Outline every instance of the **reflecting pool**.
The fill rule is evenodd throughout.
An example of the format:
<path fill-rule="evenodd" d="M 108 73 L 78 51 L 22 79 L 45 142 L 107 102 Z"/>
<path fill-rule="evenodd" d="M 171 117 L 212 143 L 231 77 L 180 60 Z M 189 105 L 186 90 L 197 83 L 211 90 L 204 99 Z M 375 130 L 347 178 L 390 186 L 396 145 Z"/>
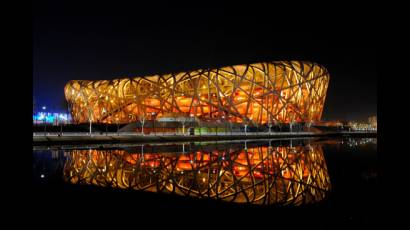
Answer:
<path fill-rule="evenodd" d="M 143 144 L 77 146 L 33 147 L 33 184 L 52 186 L 60 183 L 75 186 L 87 186 L 104 189 L 132 190 L 150 193 L 172 194 L 183 197 L 198 199 L 216 200 L 229 203 L 248 204 L 258 206 L 298 206 L 309 204 L 319 203 L 327 199 L 333 188 L 333 180 L 328 171 L 325 147 L 347 150 L 365 145 L 373 146 L 372 152 L 376 152 L 377 139 L 308 139 L 241 141 Z M 377 177 L 376 171 L 371 171 L 360 174 L 365 178 Z"/>

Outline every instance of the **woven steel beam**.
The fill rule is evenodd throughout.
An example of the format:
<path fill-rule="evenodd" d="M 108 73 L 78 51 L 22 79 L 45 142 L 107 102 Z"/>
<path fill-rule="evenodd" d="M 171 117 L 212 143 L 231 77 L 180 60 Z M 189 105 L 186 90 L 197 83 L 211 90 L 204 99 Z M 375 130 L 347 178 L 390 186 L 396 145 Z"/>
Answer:
<path fill-rule="evenodd" d="M 177 113 L 188 116 L 195 116 L 204 120 L 219 120 L 224 116 L 227 121 L 240 123 L 245 122 L 260 124 L 272 123 L 276 121 L 282 123 L 315 121 L 320 120 L 322 113 L 329 81 L 329 74 L 325 68 L 315 63 L 296 61 L 281 61 L 230 66 L 227 67 L 169 74 L 99 81 L 73 80 L 67 83 L 65 87 L 65 96 L 70 106 L 73 120 L 79 123 L 87 123 L 90 119 L 95 123 L 127 123 L 137 121 L 140 116 L 147 116 L 155 111 L 157 118 Z"/>

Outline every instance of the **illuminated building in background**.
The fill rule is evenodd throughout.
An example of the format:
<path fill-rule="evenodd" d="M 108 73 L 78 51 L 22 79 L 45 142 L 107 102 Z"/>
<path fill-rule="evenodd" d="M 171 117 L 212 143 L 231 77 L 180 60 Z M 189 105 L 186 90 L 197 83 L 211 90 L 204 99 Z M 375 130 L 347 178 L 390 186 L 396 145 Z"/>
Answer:
<path fill-rule="evenodd" d="M 41 112 L 37 112 L 37 114 L 34 114 L 33 117 L 33 124 L 45 124 L 43 123 L 52 124 L 56 124 L 54 125 L 63 124 L 70 124 L 72 119 L 70 114 L 66 113 L 59 113 Z"/>
<path fill-rule="evenodd" d="M 279 61 L 271 62 L 230 66 L 212 69 L 203 69 L 187 72 L 110 80 L 93 81 L 81 80 L 72 80 L 65 85 L 65 96 L 70 106 L 73 120 L 79 123 L 86 123 L 90 121 L 97 123 L 128 123 L 140 120 L 155 114 L 155 119 L 168 116 L 168 114 L 180 114 L 187 117 L 196 117 L 202 120 L 213 121 L 217 120 L 243 123 L 264 124 L 278 122 L 284 123 L 320 120 L 322 113 L 329 81 L 329 74 L 325 68 L 315 63 L 296 61 Z"/>
<path fill-rule="evenodd" d="M 148 150 L 134 153 L 123 150 L 72 150 L 65 153 L 67 159 L 64 168 L 64 180 L 73 184 L 82 184 L 123 189 L 129 189 L 159 193 L 171 193 L 183 196 L 219 200 L 238 203 L 248 203 L 262 205 L 298 205 L 317 202 L 323 200 L 331 189 L 331 185 L 323 152 L 319 145 L 308 145 L 304 146 L 286 147 L 258 146 L 245 149 L 235 147 L 226 149 L 193 151 L 184 154 L 172 152 L 159 152 L 152 153 Z"/>
<path fill-rule="evenodd" d="M 359 131 L 377 131 L 377 116 L 371 116 L 373 117 L 369 117 L 367 121 L 350 121 L 348 124 L 348 125 L 352 130 Z"/>
<path fill-rule="evenodd" d="M 368 118 L 368 122 L 370 125 L 370 126 L 373 130 L 377 130 L 377 116 L 372 116 Z"/>

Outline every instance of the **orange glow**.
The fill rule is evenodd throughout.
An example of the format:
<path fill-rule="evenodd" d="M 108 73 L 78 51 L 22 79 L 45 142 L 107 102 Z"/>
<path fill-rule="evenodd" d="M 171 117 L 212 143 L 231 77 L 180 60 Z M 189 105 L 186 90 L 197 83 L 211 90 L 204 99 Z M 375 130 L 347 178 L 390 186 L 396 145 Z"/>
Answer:
<path fill-rule="evenodd" d="M 93 122 L 109 123 L 118 115 L 120 124 L 135 121 L 142 115 L 154 112 L 160 117 L 165 114 L 176 113 L 194 114 L 199 117 L 209 119 L 220 119 L 226 112 L 232 117 L 228 120 L 240 122 L 248 120 L 252 118 L 253 122 L 261 124 L 268 123 L 271 119 L 276 119 L 280 122 L 301 121 L 318 121 L 321 117 L 330 75 L 325 68 L 315 63 L 295 61 L 277 61 L 271 62 L 231 66 L 204 71 L 199 74 L 192 74 L 193 77 L 186 77 L 188 72 L 173 75 L 169 74 L 119 79 L 111 81 L 96 81 L 74 80 L 67 83 L 64 90 L 66 99 L 71 106 L 71 111 L 74 121 L 81 123 L 89 122 L 89 117 L 93 117 Z M 172 86 L 164 87 L 163 78 Z M 218 73 L 218 77 L 213 77 L 208 81 L 208 76 Z M 316 93 L 309 93 L 305 88 L 312 90 Z M 273 85 L 268 86 L 263 82 L 268 82 Z M 223 108 L 224 113 L 220 112 L 220 108 Z M 134 115 L 129 118 L 129 112 Z M 91 107 L 92 115 L 88 112 Z M 103 113 L 103 107 L 107 112 Z"/>
<path fill-rule="evenodd" d="M 160 105 L 160 101 L 161 100 L 157 99 L 146 98 L 145 100 L 145 104 L 149 106 L 155 107 L 159 107 Z"/>

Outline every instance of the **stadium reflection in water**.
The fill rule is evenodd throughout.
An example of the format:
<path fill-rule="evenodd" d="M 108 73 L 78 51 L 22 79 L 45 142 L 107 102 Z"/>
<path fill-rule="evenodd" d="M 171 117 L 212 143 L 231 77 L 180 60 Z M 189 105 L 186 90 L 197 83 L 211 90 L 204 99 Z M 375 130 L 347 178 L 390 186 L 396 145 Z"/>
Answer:
<path fill-rule="evenodd" d="M 183 153 L 179 153 L 181 146 L 152 148 L 141 146 L 128 149 L 122 149 L 100 150 L 96 149 L 80 150 L 72 150 L 65 152 L 66 160 L 63 173 L 65 181 L 74 184 L 85 184 L 112 188 L 142 190 L 150 192 L 173 193 L 182 196 L 187 196 L 199 198 L 208 198 L 238 203 L 247 203 L 261 205 L 289 205 L 298 206 L 304 204 L 313 203 L 323 200 L 331 189 L 331 185 L 321 145 L 312 144 L 296 146 L 246 145 L 231 145 L 227 146 L 193 149 L 183 146 Z"/>

